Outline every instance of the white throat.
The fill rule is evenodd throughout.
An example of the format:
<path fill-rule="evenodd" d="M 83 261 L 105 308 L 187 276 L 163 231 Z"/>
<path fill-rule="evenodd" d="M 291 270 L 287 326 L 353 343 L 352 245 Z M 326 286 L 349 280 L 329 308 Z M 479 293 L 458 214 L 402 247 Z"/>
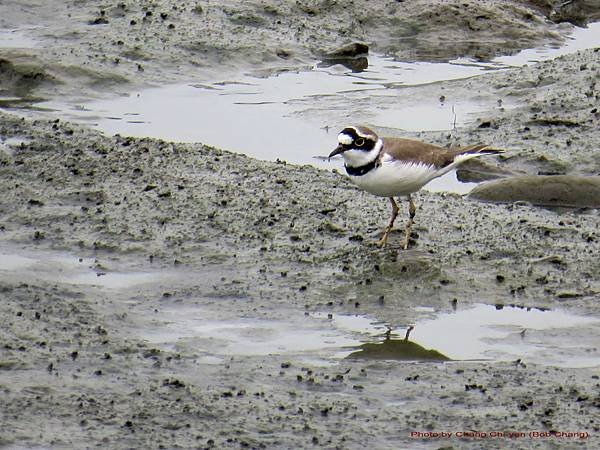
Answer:
<path fill-rule="evenodd" d="M 359 167 L 364 166 L 373 162 L 378 158 L 380 153 L 383 146 L 383 141 L 379 138 L 373 149 L 369 151 L 359 150 L 351 149 L 353 150 L 348 150 L 342 153 L 346 166 L 353 167 Z"/>

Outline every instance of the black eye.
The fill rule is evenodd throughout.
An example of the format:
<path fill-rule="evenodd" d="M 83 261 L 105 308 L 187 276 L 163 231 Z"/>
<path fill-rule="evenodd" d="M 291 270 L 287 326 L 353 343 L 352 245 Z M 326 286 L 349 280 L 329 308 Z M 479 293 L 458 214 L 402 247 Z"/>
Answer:
<path fill-rule="evenodd" d="M 365 140 L 363 138 L 359 138 L 355 140 L 355 145 L 359 147 L 363 146 L 365 144 Z"/>

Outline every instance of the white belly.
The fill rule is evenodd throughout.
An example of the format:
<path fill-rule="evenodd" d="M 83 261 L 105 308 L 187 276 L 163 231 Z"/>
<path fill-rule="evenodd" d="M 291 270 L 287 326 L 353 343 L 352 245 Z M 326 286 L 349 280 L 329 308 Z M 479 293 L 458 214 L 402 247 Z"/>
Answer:
<path fill-rule="evenodd" d="M 419 190 L 432 179 L 442 175 L 448 171 L 452 167 L 447 167 L 437 171 L 433 166 L 429 165 L 385 160 L 384 158 L 382 165 L 361 176 L 350 176 L 350 179 L 360 188 L 368 192 L 378 196 L 390 197 L 406 195 L 413 193 Z"/>

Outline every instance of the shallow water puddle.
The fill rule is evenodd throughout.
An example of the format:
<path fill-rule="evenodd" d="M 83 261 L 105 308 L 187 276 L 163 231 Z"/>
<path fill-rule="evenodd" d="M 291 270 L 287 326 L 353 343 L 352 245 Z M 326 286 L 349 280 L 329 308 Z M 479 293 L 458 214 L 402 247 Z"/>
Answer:
<path fill-rule="evenodd" d="M 339 64 L 327 67 L 317 63 L 310 71 L 287 72 L 265 78 L 249 75 L 239 76 L 235 80 L 198 84 L 183 84 L 145 90 L 115 98 L 75 105 L 52 101 L 39 105 L 67 119 L 87 122 L 107 133 L 144 137 L 152 137 L 181 142 L 200 142 L 267 160 L 279 159 L 298 164 L 310 164 L 324 169 L 341 168 L 341 160 L 329 161 L 314 157 L 327 155 L 335 145 L 338 128 L 355 122 L 410 131 L 450 130 L 472 122 L 477 114 L 484 114 L 500 107 L 496 98 L 476 96 L 445 101 L 438 96 L 427 99 L 400 95 L 403 88 L 475 76 L 490 70 L 496 70 L 549 58 L 600 44 L 600 22 L 585 29 L 575 28 L 572 37 L 564 46 L 523 51 L 516 55 L 498 58 L 488 64 L 462 59 L 447 63 L 399 62 L 377 55 L 369 55 L 369 68 L 357 74 Z M 453 172 L 429 185 L 428 190 L 467 193 L 475 184 L 460 185 Z M 383 107 L 377 99 L 391 96 L 394 100 Z M 504 99 L 503 108 L 512 107 L 509 99 Z M 341 101 L 349 96 L 353 101 Z"/>
<path fill-rule="evenodd" d="M 405 340 L 406 328 L 391 332 L 386 324 L 361 315 L 293 312 L 281 318 L 234 318 L 219 303 L 212 305 L 217 310 L 207 310 L 205 306 L 164 305 L 152 314 L 136 314 L 136 335 L 154 344 L 168 347 L 191 346 L 202 355 L 202 362 L 220 362 L 225 356 L 240 355 L 250 356 L 276 354 L 291 354 L 327 363 L 347 357 L 360 359 L 433 360 L 477 360 L 514 361 L 518 359 L 537 364 L 570 367 L 600 366 L 600 318 L 575 315 L 566 311 L 480 304 L 430 318 L 435 311 L 427 308 L 413 308 L 427 318 L 417 321 Z M 22 254 L 0 250 L 0 281 L 33 279 L 106 289 L 116 292 L 143 286 L 155 294 L 157 284 L 179 284 L 191 274 L 167 271 L 104 272 L 99 269 L 95 260 L 56 252 L 42 252 Z"/>
<path fill-rule="evenodd" d="M 555 58 L 582 50 L 593 48 L 600 46 L 600 22 L 589 23 L 586 28 L 574 27 L 568 39 L 561 46 L 547 46 L 531 49 L 525 49 L 514 55 L 497 57 L 493 61 L 498 64 L 503 64 L 511 66 L 520 66 Z"/>
<path fill-rule="evenodd" d="M 25 29 L 0 29 L 0 49 L 13 49 L 34 48 L 37 44 L 35 40 L 30 37 L 30 31 L 35 28 L 29 28 Z"/>
<path fill-rule="evenodd" d="M 481 71 L 482 67 L 426 63 L 401 63 L 375 56 L 370 58 L 372 66 L 366 71 L 357 75 L 338 66 L 297 73 L 285 73 L 269 78 L 242 77 L 239 81 L 198 85 L 183 84 L 145 90 L 135 94 L 76 106 L 47 101 L 39 106 L 59 112 L 68 120 L 85 121 L 107 133 L 141 137 L 149 136 L 177 142 L 198 142 L 241 153 L 260 159 L 274 161 L 278 159 L 297 164 L 308 164 L 327 170 L 335 168 L 342 170 L 342 158 L 324 159 L 337 144 L 337 128 L 330 130 L 322 117 L 323 113 L 313 114 L 310 110 L 313 100 L 353 94 L 359 95 L 358 102 L 370 93 L 386 96 L 393 95 L 404 82 L 429 82 L 470 76 Z M 343 122 L 366 121 L 365 113 L 373 116 L 370 121 L 381 126 L 396 126 L 409 131 L 443 129 L 464 125 L 472 119 L 471 115 L 499 107 L 493 101 L 477 99 L 464 99 L 449 103 L 442 103 L 436 98 L 430 104 L 420 105 L 397 103 L 394 108 L 379 114 L 377 104 L 365 104 L 365 111 L 349 116 Z M 428 185 L 428 190 L 467 193 L 477 184 L 462 184 L 457 179 L 454 171 Z"/>
<path fill-rule="evenodd" d="M 192 347 L 210 361 L 217 362 L 227 356 L 238 355 L 251 356 L 275 354 L 282 355 L 290 354 L 331 361 L 348 357 L 355 359 L 385 359 L 423 361 L 466 360 L 514 361 L 520 359 L 529 363 L 570 367 L 599 366 L 599 349 L 593 346 L 600 336 L 600 319 L 574 315 L 566 312 L 508 307 L 499 308 L 482 304 L 471 308 L 418 322 L 411 331 L 408 341 L 393 334 L 386 336 L 387 326 L 367 317 L 355 315 L 332 315 L 324 313 L 314 313 L 309 316 L 290 317 L 290 321 L 258 319 L 212 320 L 213 315 L 197 309 L 175 308 L 162 310 L 149 326 L 141 327 L 141 337 L 156 345 L 162 345 L 172 348 L 182 345 Z M 577 337 L 579 332 L 587 334 L 583 342 Z"/>
<path fill-rule="evenodd" d="M 600 318 L 580 316 L 559 310 L 543 310 L 507 306 L 501 307 L 481 304 L 472 308 L 461 310 L 416 324 L 409 338 L 425 347 L 433 348 L 453 359 L 462 360 L 477 359 L 510 360 L 522 359 L 539 364 L 572 367 L 600 366 L 600 347 L 596 347 L 596 343 L 600 342 Z"/>
<path fill-rule="evenodd" d="M 338 359 L 344 357 L 346 348 L 356 346 L 360 341 L 348 333 L 338 328 L 329 321 L 311 321 L 307 320 L 294 324 L 280 320 L 252 319 L 216 320 L 206 319 L 213 314 L 203 313 L 193 309 L 186 308 L 173 310 L 162 310 L 151 326 L 144 327 L 141 331 L 141 337 L 151 343 L 169 347 L 190 346 L 207 358 L 216 362 L 227 356 L 241 355 L 248 356 L 262 356 L 274 354 L 284 355 L 289 354 Z M 366 327 L 370 327 L 370 320 L 363 318 L 359 321 Z"/>
<path fill-rule="evenodd" d="M 93 286 L 110 289 L 125 289 L 148 283 L 154 283 L 173 278 L 173 274 L 165 272 L 114 272 L 104 271 L 96 267 L 94 258 L 82 258 L 70 255 L 51 252 L 35 254 L 22 255 L 4 252 L 0 252 L 0 280 L 4 277 L 17 277 L 21 279 L 40 279 L 45 281 L 78 285 Z"/>
<path fill-rule="evenodd" d="M 27 139 L 16 137 L 5 138 L 0 135 L 0 151 L 8 156 L 12 157 L 14 152 L 14 148 L 24 145 L 28 144 L 29 142 Z M 0 97 L 0 104 L 2 101 L 2 97 Z"/>
<path fill-rule="evenodd" d="M 287 72 L 266 78 L 259 78 L 248 75 L 241 76 L 237 80 L 204 84 L 183 84 L 150 89 L 120 97 L 73 106 L 52 102 L 45 103 L 39 106 L 64 112 L 69 120 L 88 121 L 108 134 L 119 134 L 141 137 L 148 136 L 181 142 L 199 142 L 242 153 L 261 159 L 273 161 L 279 159 L 298 164 L 309 164 L 328 169 L 341 166 L 341 162 L 329 162 L 315 157 L 327 155 L 336 145 L 337 128 L 330 131 L 320 112 L 309 112 L 313 101 L 347 96 L 351 94 L 394 96 L 397 88 L 467 77 L 481 73 L 485 68 L 481 66 L 449 63 L 402 63 L 376 55 L 369 57 L 370 67 L 362 73 L 354 73 L 340 65 L 300 72 Z M 348 117 L 344 122 L 364 119 L 368 114 L 374 115 L 376 125 L 394 127 L 410 131 L 451 129 L 454 125 L 461 126 L 469 121 L 469 114 L 493 109 L 497 104 L 476 99 L 465 99 L 446 104 L 436 99 L 434 104 L 408 105 L 401 103 L 381 116 L 376 103 L 363 100 L 364 111 L 357 111 L 358 118 Z"/>
<path fill-rule="evenodd" d="M 35 264 L 37 260 L 30 258 L 14 254 L 8 254 L 0 253 L 0 271 L 14 271 L 29 267 Z"/>

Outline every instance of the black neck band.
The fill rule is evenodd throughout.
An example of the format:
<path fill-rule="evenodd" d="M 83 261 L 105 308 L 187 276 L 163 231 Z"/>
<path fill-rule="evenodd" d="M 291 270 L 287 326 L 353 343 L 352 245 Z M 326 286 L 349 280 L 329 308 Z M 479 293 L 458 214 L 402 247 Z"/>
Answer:
<path fill-rule="evenodd" d="M 348 175 L 355 176 L 360 176 L 364 175 L 379 165 L 379 158 L 376 158 L 375 160 L 362 166 L 357 167 L 353 167 L 346 165 L 345 166 L 346 171 Z"/>

